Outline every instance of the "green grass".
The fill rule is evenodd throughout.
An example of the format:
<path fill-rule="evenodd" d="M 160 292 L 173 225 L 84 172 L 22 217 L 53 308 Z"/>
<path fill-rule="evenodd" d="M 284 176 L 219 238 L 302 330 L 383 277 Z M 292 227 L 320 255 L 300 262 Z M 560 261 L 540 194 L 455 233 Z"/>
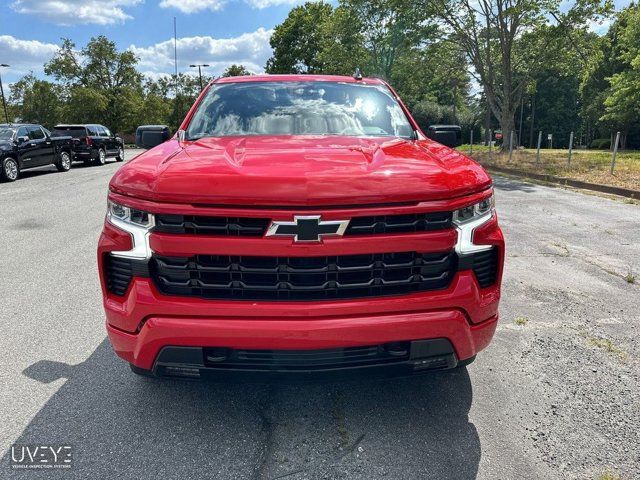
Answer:
<path fill-rule="evenodd" d="M 522 317 L 517 317 L 515 320 L 516 325 L 521 326 L 523 326 L 527 324 L 529 320 L 527 317 L 524 317 L 520 316 Z"/>
<path fill-rule="evenodd" d="M 614 174 L 610 175 L 610 168 L 612 155 L 611 151 L 593 150 L 573 150 L 571 165 L 568 165 L 568 150 L 562 149 L 541 149 L 539 162 L 536 162 L 536 149 L 522 149 L 514 150 L 510 162 L 508 152 L 503 153 L 494 149 L 490 154 L 487 147 L 480 145 L 474 145 L 473 158 L 486 165 L 491 165 L 547 174 L 607 185 L 618 186 L 635 190 L 640 190 L 640 151 L 622 151 L 618 152 Z M 457 149 L 468 156 L 470 152 L 470 145 L 463 145 Z"/>

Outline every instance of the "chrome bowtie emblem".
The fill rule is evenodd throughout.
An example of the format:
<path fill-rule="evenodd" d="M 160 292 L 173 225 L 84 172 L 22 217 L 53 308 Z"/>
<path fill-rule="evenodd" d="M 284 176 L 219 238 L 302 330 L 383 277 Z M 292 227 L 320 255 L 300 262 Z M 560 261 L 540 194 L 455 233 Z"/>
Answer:
<path fill-rule="evenodd" d="M 266 236 L 294 236 L 294 242 L 317 242 L 321 240 L 323 236 L 332 236 L 330 235 L 342 236 L 346 230 L 350 220 L 343 220 L 321 221 L 321 216 L 294 216 L 294 222 L 280 221 L 273 221 L 269 227 Z"/>

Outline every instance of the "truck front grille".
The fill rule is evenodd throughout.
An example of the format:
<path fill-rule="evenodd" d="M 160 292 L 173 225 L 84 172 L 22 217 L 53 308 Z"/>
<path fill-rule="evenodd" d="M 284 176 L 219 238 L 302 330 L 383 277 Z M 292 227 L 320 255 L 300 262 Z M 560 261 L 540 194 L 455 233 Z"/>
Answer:
<path fill-rule="evenodd" d="M 457 268 L 455 252 L 421 254 L 414 252 L 311 257 L 277 257 L 210 255 L 198 255 L 191 257 L 172 257 L 154 256 L 151 261 L 150 273 L 157 287 L 164 294 L 216 299 L 277 300 L 323 300 L 406 294 L 414 292 L 442 289 L 449 285 Z"/>
<path fill-rule="evenodd" d="M 156 214 L 154 231 L 162 233 L 231 236 L 263 236 L 271 222 L 269 218 L 231 217 L 221 217 L 163 214 Z M 446 229 L 452 227 L 452 212 L 423 212 L 408 214 L 353 217 L 344 235 L 368 235 L 398 233 L 412 233 Z"/>

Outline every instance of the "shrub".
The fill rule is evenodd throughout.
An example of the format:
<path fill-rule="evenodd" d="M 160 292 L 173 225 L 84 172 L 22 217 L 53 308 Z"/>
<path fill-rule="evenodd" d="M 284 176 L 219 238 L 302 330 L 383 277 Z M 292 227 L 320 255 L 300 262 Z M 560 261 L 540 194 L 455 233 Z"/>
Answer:
<path fill-rule="evenodd" d="M 600 139 L 595 139 L 590 143 L 589 148 L 593 149 L 597 149 L 604 150 L 610 149 L 611 144 L 611 140 L 608 138 L 598 138 Z"/>

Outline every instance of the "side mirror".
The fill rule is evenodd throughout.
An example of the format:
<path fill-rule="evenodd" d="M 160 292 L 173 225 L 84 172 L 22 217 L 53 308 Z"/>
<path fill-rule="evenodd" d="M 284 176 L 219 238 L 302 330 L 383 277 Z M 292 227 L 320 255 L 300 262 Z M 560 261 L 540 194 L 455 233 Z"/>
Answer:
<path fill-rule="evenodd" d="M 163 143 L 171 138 L 171 135 L 168 126 L 162 125 L 146 125 L 142 126 L 139 126 L 136 131 L 135 143 L 139 148 L 148 149 L 152 148 Z"/>
<path fill-rule="evenodd" d="M 461 127 L 453 125 L 449 126 L 442 126 L 438 125 L 436 126 L 429 126 L 427 133 L 427 137 L 439 143 L 448 147 L 453 148 L 460 146 L 462 144 L 461 139 Z"/>
<path fill-rule="evenodd" d="M 24 142 L 28 141 L 28 136 L 21 136 L 17 137 L 17 143 L 20 144 L 24 143 Z"/>

